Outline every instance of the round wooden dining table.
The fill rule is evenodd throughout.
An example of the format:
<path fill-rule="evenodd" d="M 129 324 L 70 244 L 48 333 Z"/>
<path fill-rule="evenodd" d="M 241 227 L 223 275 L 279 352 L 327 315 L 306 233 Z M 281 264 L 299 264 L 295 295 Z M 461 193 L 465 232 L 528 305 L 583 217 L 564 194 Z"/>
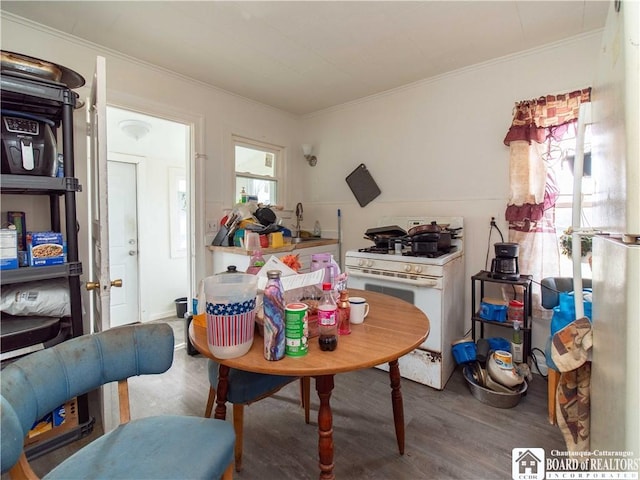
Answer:
<path fill-rule="evenodd" d="M 339 336 L 337 349 L 333 351 L 320 351 L 317 337 L 310 339 L 308 353 L 301 357 L 286 357 L 278 361 L 269 361 L 264 358 L 262 337 L 257 335 L 249 352 L 241 357 L 226 359 L 218 359 L 209 351 L 205 323 L 194 318 L 189 328 L 189 336 L 196 350 L 220 364 L 215 413 L 215 418 L 226 419 L 226 399 L 228 387 L 228 374 L 230 368 L 259 373 L 303 377 L 314 377 L 320 403 L 318 417 L 320 479 L 334 479 L 334 462 L 333 423 L 330 400 L 336 374 L 369 368 L 388 362 L 391 388 L 391 397 L 397 443 L 400 455 L 404 454 L 404 416 L 398 359 L 418 347 L 427 337 L 430 327 L 428 318 L 420 309 L 401 299 L 377 292 L 349 289 L 350 296 L 363 296 L 369 304 L 370 310 L 363 324 L 351 324 L 351 334 Z"/>

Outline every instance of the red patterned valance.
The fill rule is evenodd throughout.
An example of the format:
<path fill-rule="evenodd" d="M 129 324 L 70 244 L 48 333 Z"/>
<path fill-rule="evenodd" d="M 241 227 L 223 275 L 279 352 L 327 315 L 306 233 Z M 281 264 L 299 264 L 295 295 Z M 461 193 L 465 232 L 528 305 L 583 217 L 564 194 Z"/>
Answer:
<path fill-rule="evenodd" d="M 577 121 L 579 110 L 581 103 L 590 101 L 591 87 L 565 94 L 543 96 L 537 99 L 519 102 L 515 104 L 512 125 L 504 140 L 505 145 L 509 145 L 514 140 L 532 141 L 543 143 L 547 137 L 549 127 L 555 127 Z"/>
<path fill-rule="evenodd" d="M 554 181 L 548 181 L 545 186 L 544 201 L 538 204 L 525 203 L 521 205 L 508 205 L 505 214 L 505 218 L 510 224 L 509 228 L 524 231 L 531 231 L 535 229 L 542 231 L 542 225 L 541 221 L 544 217 L 547 210 L 555 205 L 559 195 L 559 191 Z"/>

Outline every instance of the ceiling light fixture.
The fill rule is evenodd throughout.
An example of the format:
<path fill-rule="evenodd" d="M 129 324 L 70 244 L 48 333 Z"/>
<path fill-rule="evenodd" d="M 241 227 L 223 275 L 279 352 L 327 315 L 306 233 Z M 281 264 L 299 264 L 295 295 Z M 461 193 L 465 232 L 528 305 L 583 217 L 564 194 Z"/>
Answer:
<path fill-rule="evenodd" d="M 119 122 L 119 126 L 122 131 L 128 136 L 136 140 L 137 141 L 149 134 L 151 130 L 151 124 L 140 120 L 130 119 L 132 120 L 124 120 Z"/>
<path fill-rule="evenodd" d="M 312 145 L 308 144 L 303 144 L 302 147 L 304 158 L 308 161 L 309 165 L 313 167 L 317 164 L 317 157 L 313 155 L 312 154 L 313 149 Z"/>

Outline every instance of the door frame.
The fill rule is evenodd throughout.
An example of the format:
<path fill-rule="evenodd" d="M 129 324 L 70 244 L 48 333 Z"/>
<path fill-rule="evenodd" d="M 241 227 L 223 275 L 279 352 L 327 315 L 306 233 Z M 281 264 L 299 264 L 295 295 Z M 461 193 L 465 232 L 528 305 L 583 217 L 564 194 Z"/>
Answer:
<path fill-rule="evenodd" d="M 197 288 L 197 279 L 205 277 L 207 252 L 204 240 L 205 236 L 205 203 L 204 186 L 205 164 L 207 157 L 204 153 L 204 127 L 205 123 L 203 115 L 184 110 L 179 110 L 171 106 L 148 101 L 148 100 L 116 92 L 109 92 L 107 99 L 107 106 L 151 116 L 186 125 L 189 129 L 185 168 L 187 173 L 189 200 L 187 261 L 189 284 L 189 292 L 195 293 Z"/>

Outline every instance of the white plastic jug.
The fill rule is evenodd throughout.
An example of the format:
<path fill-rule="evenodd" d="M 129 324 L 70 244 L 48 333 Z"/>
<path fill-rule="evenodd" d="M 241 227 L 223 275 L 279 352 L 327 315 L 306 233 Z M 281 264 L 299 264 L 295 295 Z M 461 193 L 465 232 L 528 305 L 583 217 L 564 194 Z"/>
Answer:
<path fill-rule="evenodd" d="M 323 280 L 323 283 L 331 283 L 333 288 L 335 285 L 335 280 L 341 272 L 339 266 L 335 261 L 330 253 L 311 254 L 311 262 L 310 271 L 313 272 L 319 270 L 324 270 L 325 272 Z"/>
<path fill-rule="evenodd" d="M 206 321 L 208 346 L 214 356 L 221 359 L 235 358 L 247 354 L 253 342 L 255 323 L 257 284 L 258 277 L 254 275 L 238 273 L 227 273 L 208 277 L 203 280 L 206 303 Z"/>

